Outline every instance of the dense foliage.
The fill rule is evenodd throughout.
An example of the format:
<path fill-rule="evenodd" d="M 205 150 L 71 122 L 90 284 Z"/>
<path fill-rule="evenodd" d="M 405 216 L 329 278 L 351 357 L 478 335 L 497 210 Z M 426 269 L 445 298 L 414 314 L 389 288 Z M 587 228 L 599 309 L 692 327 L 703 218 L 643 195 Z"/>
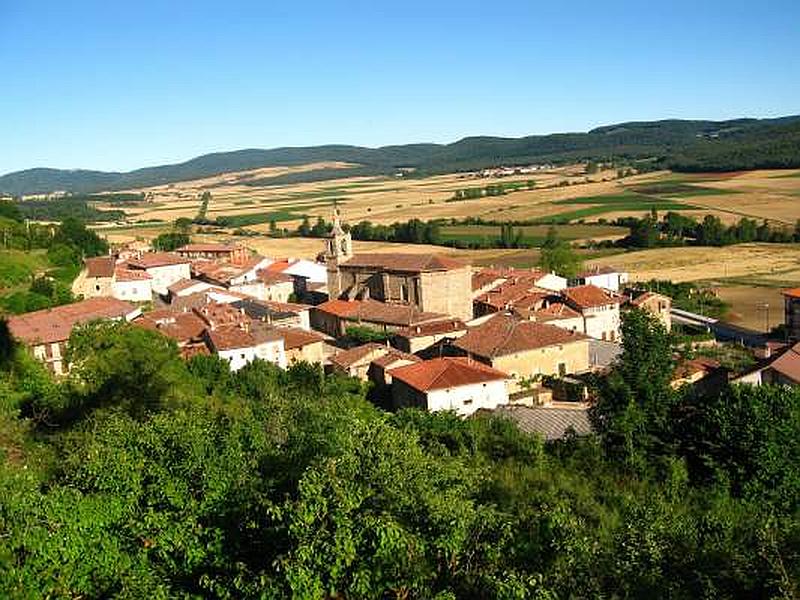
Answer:
<path fill-rule="evenodd" d="M 615 220 L 612 224 L 629 227 L 631 234 L 621 240 L 608 243 L 612 245 L 634 248 L 645 248 L 679 246 L 690 244 L 704 246 L 724 246 L 740 243 L 757 242 L 790 243 L 800 241 L 800 222 L 792 229 L 788 229 L 784 226 L 774 226 L 766 221 L 759 223 L 755 220 L 744 217 L 734 224 L 725 225 L 718 216 L 706 215 L 700 223 L 694 218 L 670 210 L 660 220 L 657 211 L 642 218 L 630 217 L 622 217 Z"/>
<path fill-rule="evenodd" d="M 156 333 L 121 324 L 89 325 L 73 334 L 70 357 L 75 367 L 68 378 L 56 382 L 0 329 L 0 595 L 4 597 L 425 598 L 757 598 L 794 597 L 800 572 L 798 515 L 800 489 L 800 393 L 785 388 L 734 388 L 716 397 L 699 398 L 667 387 L 670 351 L 666 334 L 644 315 L 626 320 L 623 361 L 602 386 L 597 415 L 601 435 L 548 445 L 504 420 L 485 417 L 462 420 L 451 414 L 428 414 L 412 409 L 389 415 L 366 402 L 361 384 L 301 363 L 285 372 L 259 361 L 231 374 L 222 360 L 204 355 L 182 363 L 174 345 Z"/>

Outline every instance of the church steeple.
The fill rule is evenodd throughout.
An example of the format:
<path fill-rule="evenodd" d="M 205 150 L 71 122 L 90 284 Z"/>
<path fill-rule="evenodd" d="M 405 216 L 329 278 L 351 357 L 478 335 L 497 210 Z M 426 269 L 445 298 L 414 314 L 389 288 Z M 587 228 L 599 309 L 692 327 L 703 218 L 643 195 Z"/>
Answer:
<path fill-rule="evenodd" d="M 326 239 L 326 245 L 325 258 L 328 263 L 333 262 L 338 263 L 347 260 L 353 256 L 351 235 L 342 228 L 338 206 L 335 205 L 333 213 L 333 225 L 332 230 Z"/>

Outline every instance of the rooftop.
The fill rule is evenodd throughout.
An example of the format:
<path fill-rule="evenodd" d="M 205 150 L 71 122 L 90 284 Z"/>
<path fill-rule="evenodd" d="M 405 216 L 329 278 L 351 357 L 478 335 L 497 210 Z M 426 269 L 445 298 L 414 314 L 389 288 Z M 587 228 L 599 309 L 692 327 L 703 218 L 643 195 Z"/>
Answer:
<path fill-rule="evenodd" d="M 382 303 L 374 300 L 344 300 L 334 299 L 316 306 L 315 310 L 349 320 L 361 321 L 409 327 L 415 325 L 432 321 L 438 321 L 444 318 L 443 314 L 422 312 L 413 305 Z"/>
<path fill-rule="evenodd" d="M 390 371 L 392 377 L 419 391 L 424 392 L 441 389 L 445 389 L 494 381 L 502 381 L 508 379 L 508 375 L 502 372 L 467 358 L 454 358 L 444 357 L 395 368 Z"/>
<path fill-rule="evenodd" d="M 490 414 L 511 419 L 516 423 L 519 429 L 527 433 L 541 435 L 547 442 L 563 438 L 571 432 L 577 435 L 590 435 L 593 431 L 587 408 L 581 404 L 577 404 L 573 407 L 568 407 L 566 403 L 559 403 L 561 406 L 521 406 L 505 405 L 492 410 Z"/>
<path fill-rule="evenodd" d="M 157 331 L 181 344 L 185 344 L 200 337 L 206 327 L 205 321 L 192 312 L 187 312 L 167 310 L 149 312 L 133 322 L 133 323 L 146 329 Z"/>
<path fill-rule="evenodd" d="M 87 277 L 96 278 L 109 278 L 113 276 L 115 269 L 116 259 L 112 256 L 99 256 L 101 257 L 86 258 L 84 262 L 87 270 Z"/>
<path fill-rule="evenodd" d="M 181 257 L 173 253 L 159 252 L 145 253 L 138 258 L 129 260 L 128 265 L 133 268 L 138 269 L 144 269 L 190 263 L 189 259 Z"/>
<path fill-rule="evenodd" d="M 454 345 L 462 350 L 481 357 L 490 358 L 498 357 L 550 346 L 565 344 L 588 339 L 584 334 L 570 331 L 551 325 L 519 319 L 510 315 L 499 313 L 481 324 L 468 330 L 466 334 L 455 341 Z"/>
<path fill-rule="evenodd" d="M 228 244 L 202 243 L 193 243 L 182 246 L 175 251 L 177 252 L 191 252 L 228 253 L 240 249 L 241 247 L 236 245 Z"/>
<path fill-rule="evenodd" d="M 446 333 L 463 331 L 467 329 L 466 323 L 459 319 L 451 319 L 447 320 L 442 320 L 423 323 L 410 327 L 403 328 L 396 331 L 394 335 L 407 338 L 412 338 L 425 336 L 446 334 Z"/>
<path fill-rule="evenodd" d="M 115 279 L 119 282 L 125 282 L 147 280 L 153 279 L 151 275 L 145 271 L 126 269 L 122 267 L 117 267 L 115 270 Z"/>
<path fill-rule="evenodd" d="M 468 267 L 466 263 L 441 255 L 421 254 L 377 253 L 363 253 L 354 255 L 340 266 L 344 268 L 352 267 L 375 268 L 390 271 L 416 272 L 437 271 L 444 271 Z"/>
<path fill-rule="evenodd" d="M 32 345 L 40 343 L 51 343 L 64 341 L 68 339 L 74 326 L 99 319 L 108 319 L 127 318 L 135 313 L 137 309 L 129 303 L 109 297 L 96 297 L 72 304 L 65 305 L 10 317 L 8 322 L 12 335 L 17 339 L 25 343 Z"/>
<path fill-rule="evenodd" d="M 580 309 L 590 308 L 615 304 L 619 304 L 620 300 L 618 296 L 595 285 L 590 284 L 566 288 L 562 292 L 563 297 L 569 302 Z"/>

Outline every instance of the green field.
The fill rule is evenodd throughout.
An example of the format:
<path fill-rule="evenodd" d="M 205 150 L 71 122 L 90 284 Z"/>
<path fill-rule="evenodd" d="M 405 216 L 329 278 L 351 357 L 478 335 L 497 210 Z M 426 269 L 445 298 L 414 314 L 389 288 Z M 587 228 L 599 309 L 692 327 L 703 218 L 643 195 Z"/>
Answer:
<path fill-rule="evenodd" d="M 607 225 L 590 224 L 586 225 L 578 224 L 572 225 L 566 224 L 555 227 L 559 238 L 570 241 L 615 236 L 624 236 L 628 234 L 628 228 Z M 442 227 L 441 236 L 444 241 L 461 241 L 478 243 L 485 240 L 500 238 L 500 227 L 489 225 L 453 225 Z M 514 228 L 523 232 L 523 242 L 537 247 L 543 243 L 550 228 L 550 225 L 527 225 Z"/>
<path fill-rule="evenodd" d="M 638 211 L 645 212 L 652 210 L 663 211 L 676 211 L 694 209 L 692 205 L 673 200 L 629 192 L 618 194 L 600 195 L 566 199 L 553 202 L 556 206 L 579 206 L 580 208 L 550 216 L 537 219 L 538 223 L 567 223 L 580 219 L 597 216 L 612 212 Z"/>
<path fill-rule="evenodd" d="M 723 195 L 739 193 L 735 190 L 713 188 L 684 183 L 679 180 L 643 184 L 629 187 L 629 189 L 639 194 L 655 196 L 679 197 L 691 197 L 709 195 Z"/>

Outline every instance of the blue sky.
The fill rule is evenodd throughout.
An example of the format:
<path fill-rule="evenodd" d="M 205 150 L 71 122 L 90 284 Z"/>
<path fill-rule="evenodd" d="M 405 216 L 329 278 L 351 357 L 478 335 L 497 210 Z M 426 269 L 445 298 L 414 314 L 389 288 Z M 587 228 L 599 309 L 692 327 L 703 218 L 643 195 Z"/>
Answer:
<path fill-rule="evenodd" d="M 471 134 L 514 136 L 564 131 L 582 131 L 602 124 L 643 119 L 763 117 L 800 113 L 800 2 L 673 1 L 667 2 L 583 2 L 363 1 L 157 2 L 0 0 L 0 173 L 37 166 L 123 170 L 184 160 L 208 152 L 243 148 L 346 143 L 373 146 L 413 142 L 450 142 Z"/>

